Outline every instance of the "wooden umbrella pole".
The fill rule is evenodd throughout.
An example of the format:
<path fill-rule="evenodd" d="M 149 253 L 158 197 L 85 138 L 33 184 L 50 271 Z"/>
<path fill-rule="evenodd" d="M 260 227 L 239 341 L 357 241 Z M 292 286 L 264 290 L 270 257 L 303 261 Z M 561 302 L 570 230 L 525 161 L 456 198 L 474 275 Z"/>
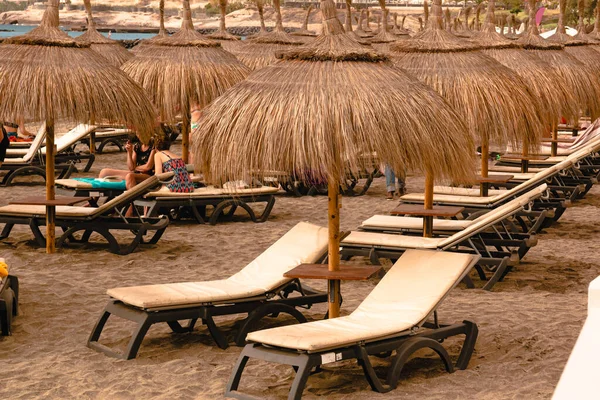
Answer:
<path fill-rule="evenodd" d="M 489 139 L 486 134 L 486 136 L 482 139 L 481 150 L 481 176 L 485 178 L 489 177 L 488 176 L 488 170 L 489 166 L 488 162 L 489 156 Z"/>
<path fill-rule="evenodd" d="M 55 166 L 55 150 L 56 152 L 54 133 L 54 121 L 51 117 L 46 120 L 46 200 L 55 200 L 55 186 L 54 182 Z M 51 205 L 46 205 L 46 252 L 49 254 L 55 253 L 55 206 Z"/>
<path fill-rule="evenodd" d="M 558 131 L 557 126 L 555 123 L 552 129 L 552 133 L 551 152 L 551 156 L 557 156 L 558 150 Z"/>
<path fill-rule="evenodd" d="M 424 207 L 427 211 L 433 209 L 434 176 L 431 171 L 427 171 L 425 179 L 425 190 Z M 425 215 L 423 218 L 423 237 L 433 237 L 433 216 L 429 215 Z"/>
<path fill-rule="evenodd" d="M 340 203 L 339 184 L 337 180 L 329 179 L 328 186 L 328 229 L 329 235 L 328 258 L 328 271 L 338 271 L 340 260 L 339 248 L 340 244 L 340 211 Z M 334 318 L 339 317 L 340 307 L 340 280 L 328 280 L 328 302 L 329 318 Z"/>
<path fill-rule="evenodd" d="M 96 140 L 95 129 L 90 132 L 89 141 L 89 148 L 90 154 L 95 154 L 96 152 L 95 144 Z M 90 125 L 94 126 L 95 124 L 95 117 L 91 115 L 90 121 Z"/>
<path fill-rule="evenodd" d="M 184 108 L 182 127 L 182 158 L 186 165 L 189 161 L 189 139 L 191 127 L 191 114 L 188 106 Z"/>
<path fill-rule="evenodd" d="M 528 158 L 529 156 L 529 149 L 526 140 L 523 140 L 522 149 L 522 151 L 521 172 L 526 173 L 528 172 L 529 162 Z"/>

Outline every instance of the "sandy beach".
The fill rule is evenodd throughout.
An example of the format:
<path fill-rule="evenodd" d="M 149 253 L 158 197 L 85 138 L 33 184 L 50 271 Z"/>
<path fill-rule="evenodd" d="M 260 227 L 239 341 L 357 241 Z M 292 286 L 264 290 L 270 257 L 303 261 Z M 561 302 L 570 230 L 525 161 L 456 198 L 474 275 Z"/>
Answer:
<path fill-rule="evenodd" d="M 234 221 L 211 226 L 174 222 L 157 245 L 146 247 L 126 256 L 114 255 L 99 247 L 64 249 L 51 256 L 33 245 L 28 227 L 16 227 L 10 239 L 0 242 L 0 257 L 6 258 L 13 274 L 19 276 L 21 285 L 20 314 L 14 321 L 12 337 L 0 337 L 0 399 L 70 398 L 105 399 L 155 398 L 200 399 L 220 398 L 241 349 L 234 346 L 224 351 L 218 348 L 201 325 L 189 334 L 172 334 L 166 325 L 156 325 L 148 332 L 137 359 L 128 361 L 113 359 L 87 348 L 86 341 L 108 298 L 104 292 L 111 287 L 224 278 L 239 270 L 300 220 L 326 225 L 326 197 L 293 198 L 281 192 L 269 221 L 256 225 L 241 213 Z M 372 392 L 356 363 L 328 365 L 322 373 L 312 376 L 304 393 L 306 398 L 350 399 L 393 398 L 430 399 L 549 399 L 586 317 L 587 284 L 600 273 L 596 249 L 600 223 L 600 188 L 596 187 L 586 197 L 567 210 L 559 222 L 539 237 L 539 244 L 530 251 L 523 262 L 490 292 L 459 286 L 442 305 L 439 316 L 444 323 L 468 319 L 476 322 L 481 330 L 475 353 L 467 370 L 447 374 L 438 359 L 425 351 L 406 366 L 401 384 L 396 390 L 384 395 Z M 270 398 L 285 398 L 294 373 L 289 367 L 253 362 L 246 370 L 242 384 L 246 391 Z M 396 206 L 397 201 L 385 201 L 385 180 L 379 177 L 364 197 L 344 198 L 341 221 L 343 230 L 355 229 L 362 220 L 376 213 L 385 213 Z M 343 283 L 343 314 L 351 312 L 378 282 L 374 279 L 367 282 Z M 0 188 L 0 206 L 25 195 L 43 195 L 45 189 L 39 184 Z M 103 337 L 106 344 L 124 346 L 132 325 L 111 319 Z M 99 156 L 90 173 L 77 176 L 94 176 L 105 166 L 125 165 L 125 154 L 115 152 Z M 423 191 L 423 177 L 408 175 L 408 192 Z M 325 306 L 321 305 L 306 312 L 309 319 L 323 318 Z M 236 319 L 219 320 L 233 335 Z M 452 342 L 447 345 L 452 355 L 457 354 L 459 344 Z M 323 283 L 309 281 L 310 286 L 324 288 Z M 367 263 L 361 259 L 354 259 L 354 263 Z"/>

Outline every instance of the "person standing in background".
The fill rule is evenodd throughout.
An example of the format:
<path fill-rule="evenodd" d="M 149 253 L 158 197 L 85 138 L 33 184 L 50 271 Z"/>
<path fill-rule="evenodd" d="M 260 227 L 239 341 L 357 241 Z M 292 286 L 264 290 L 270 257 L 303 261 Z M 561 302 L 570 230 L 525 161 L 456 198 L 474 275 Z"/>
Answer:
<path fill-rule="evenodd" d="M 406 174 L 404 170 L 398 171 L 397 176 L 389 165 L 386 165 L 385 167 L 386 189 L 387 187 L 386 200 L 393 200 L 396 189 L 395 179 L 398 178 L 398 197 L 406 194 L 405 182 L 406 178 Z"/>

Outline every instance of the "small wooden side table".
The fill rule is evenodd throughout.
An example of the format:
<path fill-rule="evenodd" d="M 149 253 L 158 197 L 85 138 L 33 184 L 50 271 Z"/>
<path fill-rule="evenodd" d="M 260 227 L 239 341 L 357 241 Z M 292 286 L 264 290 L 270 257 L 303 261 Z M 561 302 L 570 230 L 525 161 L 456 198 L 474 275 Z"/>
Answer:
<path fill-rule="evenodd" d="M 507 160 L 521 160 L 521 172 L 523 173 L 527 173 L 528 171 L 529 165 L 529 161 L 538 160 L 545 160 L 549 158 L 549 156 L 541 155 L 531 155 L 527 156 L 519 155 L 504 155 L 506 156 L 502 156 L 500 160 L 504 159 Z"/>
<path fill-rule="evenodd" d="M 335 302 L 335 292 L 340 290 L 340 280 L 352 280 L 356 281 L 368 279 L 380 271 L 383 266 L 359 265 L 340 265 L 339 271 L 328 271 L 328 264 L 302 264 L 285 273 L 284 277 L 295 279 L 323 279 L 328 281 L 328 295 L 330 304 Z"/>
<path fill-rule="evenodd" d="M 480 196 L 485 197 L 489 196 L 489 186 L 492 184 L 504 184 L 514 178 L 514 175 L 504 174 L 499 174 L 497 175 L 493 175 L 486 177 L 477 177 L 476 181 L 480 186 Z"/>
<path fill-rule="evenodd" d="M 464 207 L 454 206 L 435 206 L 431 209 L 425 209 L 423 205 L 407 204 L 401 204 L 390 212 L 391 215 L 410 215 L 423 217 L 423 237 L 432 237 L 433 233 L 433 217 L 440 217 L 447 218 L 456 216 L 464 211 Z"/>

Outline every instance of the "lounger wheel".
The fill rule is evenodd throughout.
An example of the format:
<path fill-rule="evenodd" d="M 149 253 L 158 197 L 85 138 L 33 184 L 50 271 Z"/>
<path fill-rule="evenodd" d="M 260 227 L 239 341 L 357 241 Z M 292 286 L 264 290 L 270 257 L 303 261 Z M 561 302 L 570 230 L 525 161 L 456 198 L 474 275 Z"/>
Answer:
<path fill-rule="evenodd" d="M 299 323 L 303 323 L 307 321 L 304 315 L 294 307 L 286 304 L 276 303 L 269 304 L 265 304 L 249 313 L 248 317 L 244 320 L 243 324 L 238 333 L 235 340 L 236 345 L 241 347 L 246 344 L 246 337 L 248 333 L 253 331 L 259 321 L 266 316 L 275 314 L 277 315 L 281 313 L 288 314 L 296 319 Z"/>

